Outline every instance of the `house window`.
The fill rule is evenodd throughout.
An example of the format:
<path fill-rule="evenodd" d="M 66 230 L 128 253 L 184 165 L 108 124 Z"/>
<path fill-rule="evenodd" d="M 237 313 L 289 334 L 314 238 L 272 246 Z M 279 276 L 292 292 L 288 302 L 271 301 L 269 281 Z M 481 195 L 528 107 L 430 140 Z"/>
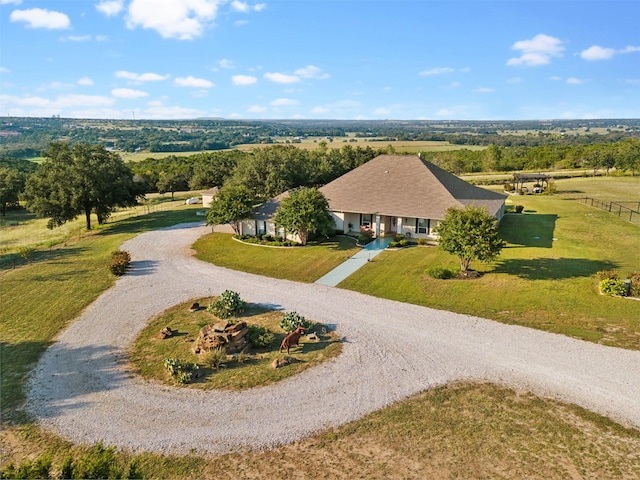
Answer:
<path fill-rule="evenodd" d="M 429 219 L 425 219 L 419 218 L 420 219 L 416 219 L 416 233 L 419 234 L 427 234 L 429 229 Z"/>
<path fill-rule="evenodd" d="M 362 228 L 369 229 L 371 228 L 372 220 L 372 214 L 361 214 L 361 220 L 360 224 Z"/>
<path fill-rule="evenodd" d="M 266 234 L 266 222 L 264 221 L 257 221 L 257 234 L 262 235 L 262 234 Z"/>

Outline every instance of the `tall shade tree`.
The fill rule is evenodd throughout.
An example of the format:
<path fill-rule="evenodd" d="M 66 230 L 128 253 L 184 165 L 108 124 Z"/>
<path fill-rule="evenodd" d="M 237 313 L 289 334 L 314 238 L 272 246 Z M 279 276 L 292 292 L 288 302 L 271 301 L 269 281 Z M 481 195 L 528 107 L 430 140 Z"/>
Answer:
<path fill-rule="evenodd" d="M 505 244 L 499 235 L 496 218 L 488 214 L 485 207 L 476 207 L 472 205 L 462 209 L 453 207 L 448 209 L 444 220 L 438 225 L 437 230 L 439 237 L 439 247 L 443 250 L 459 257 L 463 275 L 467 272 L 472 261 L 477 260 L 484 262 L 490 262 L 498 256 Z"/>
<path fill-rule="evenodd" d="M 3 218 L 6 213 L 7 207 L 18 204 L 19 196 L 23 189 L 25 184 L 25 175 L 19 171 L 11 168 L 4 167 L 0 167 L 0 214 Z"/>
<path fill-rule="evenodd" d="M 207 224 L 211 225 L 230 224 L 237 236 L 240 232 L 240 224 L 242 220 L 247 218 L 251 212 L 253 197 L 250 191 L 245 186 L 223 186 L 213 198 L 211 205 L 207 214 Z"/>
<path fill-rule="evenodd" d="M 284 198 L 281 202 L 275 215 L 274 222 L 277 226 L 282 227 L 287 231 L 298 235 L 302 245 L 306 245 L 309 235 L 317 232 L 326 235 L 330 234 L 335 225 L 332 218 L 328 212 L 328 202 L 324 195 L 316 188 L 301 188 L 291 192 L 288 197 Z"/>
<path fill-rule="evenodd" d="M 48 228 L 59 226 L 84 214 L 87 230 L 91 230 L 91 213 L 96 214 L 98 223 L 103 224 L 117 207 L 126 207 L 135 205 L 142 194 L 134 182 L 132 172 L 117 154 L 107 151 L 103 145 L 76 144 L 72 146 L 62 142 L 53 142 L 43 155 L 45 159 L 34 174 L 28 178 L 25 188 L 24 197 L 28 208 L 41 217 L 49 217 Z"/>

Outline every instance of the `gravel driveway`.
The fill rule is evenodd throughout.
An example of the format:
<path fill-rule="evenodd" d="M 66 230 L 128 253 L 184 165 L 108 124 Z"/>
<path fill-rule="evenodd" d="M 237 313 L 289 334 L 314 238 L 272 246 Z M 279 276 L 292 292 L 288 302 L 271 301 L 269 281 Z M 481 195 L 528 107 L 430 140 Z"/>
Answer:
<path fill-rule="evenodd" d="M 640 429 L 640 352 L 606 347 L 561 336 L 473 317 L 381 299 L 331 287 L 272 279 L 213 266 L 190 257 L 190 245 L 210 228 L 187 224 L 139 235 L 122 246 L 132 254 L 132 270 L 94 302 L 43 355 L 29 382 L 27 408 L 43 426 L 75 442 L 86 443 L 101 441 L 118 447 L 167 453 L 216 452 L 269 447 L 298 440 L 326 428 L 344 424 L 422 390 L 457 380 L 485 380 L 574 403 Z M 227 288 L 239 292 L 243 300 L 296 311 L 312 319 L 335 327 L 344 342 L 343 353 L 337 358 L 277 384 L 243 392 L 203 391 L 154 385 L 126 372 L 126 350 L 151 317 L 173 305 L 197 297 L 219 294 Z"/>

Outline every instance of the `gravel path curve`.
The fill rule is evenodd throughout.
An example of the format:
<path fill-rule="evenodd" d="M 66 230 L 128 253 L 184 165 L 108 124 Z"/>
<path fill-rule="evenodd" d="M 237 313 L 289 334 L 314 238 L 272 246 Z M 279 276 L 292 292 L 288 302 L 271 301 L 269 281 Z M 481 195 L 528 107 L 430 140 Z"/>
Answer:
<path fill-rule="evenodd" d="M 295 441 L 326 428 L 341 425 L 422 390 L 456 380 L 485 380 L 574 403 L 640 429 L 640 352 L 606 347 L 561 336 L 473 317 L 386 300 L 331 287 L 277 280 L 213 266 L 190 256 L 190 245 L 209 228 L 194 224 L 186 224 L 142 234 L 122 245 L 132 254 L 132 270 L 88 307 L 44 354 L 29 381 L 27 409 L 44 427 L 78 443 L 102 442 L 127 449 L 183 454 L 193 451 L 218 453 L 275 446 Z M 280 383 L 243 392 L 203 391 L 155 385 L 126 373 L 126 350 L 151 317 L 171 306 L 196 297 L 219 294 L 227 288 L 238 292 L 247 301 L 295 311 L 336 328 L 344 343 L 343 353 L 333 360 Z"/>

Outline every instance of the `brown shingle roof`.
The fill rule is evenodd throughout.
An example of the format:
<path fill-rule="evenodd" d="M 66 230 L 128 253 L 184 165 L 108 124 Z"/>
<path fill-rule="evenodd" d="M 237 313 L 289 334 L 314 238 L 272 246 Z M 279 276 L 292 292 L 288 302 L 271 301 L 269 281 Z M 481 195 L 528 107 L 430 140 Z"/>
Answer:
<path fill-rule="evenodd" d="M 439 219 L 444 219 L 447 208 L 454 207 L 463 208 L 468 205 L 485 206 L 489 214 L 497 216 L 505 200 L 504 195 L 477 187 L 434 165 L 421 159 L 417 156 L 395 155 L 381 155 L 320 188 L 328 200 L 330 209 L 334 211 L 361 213 L 371 213 L 401 217 Z"/>
<path fill-rule="evenodd" d="M 274 198 L 259 205 L 253 209 L 250 218 L 256 220 L 261 220 L 265 221 L 270 220 L 274 217 L 277 210 L 279 206 L 281 201 L 289 196 L 290 192 L 286 191 L 279 195 Z"/>

